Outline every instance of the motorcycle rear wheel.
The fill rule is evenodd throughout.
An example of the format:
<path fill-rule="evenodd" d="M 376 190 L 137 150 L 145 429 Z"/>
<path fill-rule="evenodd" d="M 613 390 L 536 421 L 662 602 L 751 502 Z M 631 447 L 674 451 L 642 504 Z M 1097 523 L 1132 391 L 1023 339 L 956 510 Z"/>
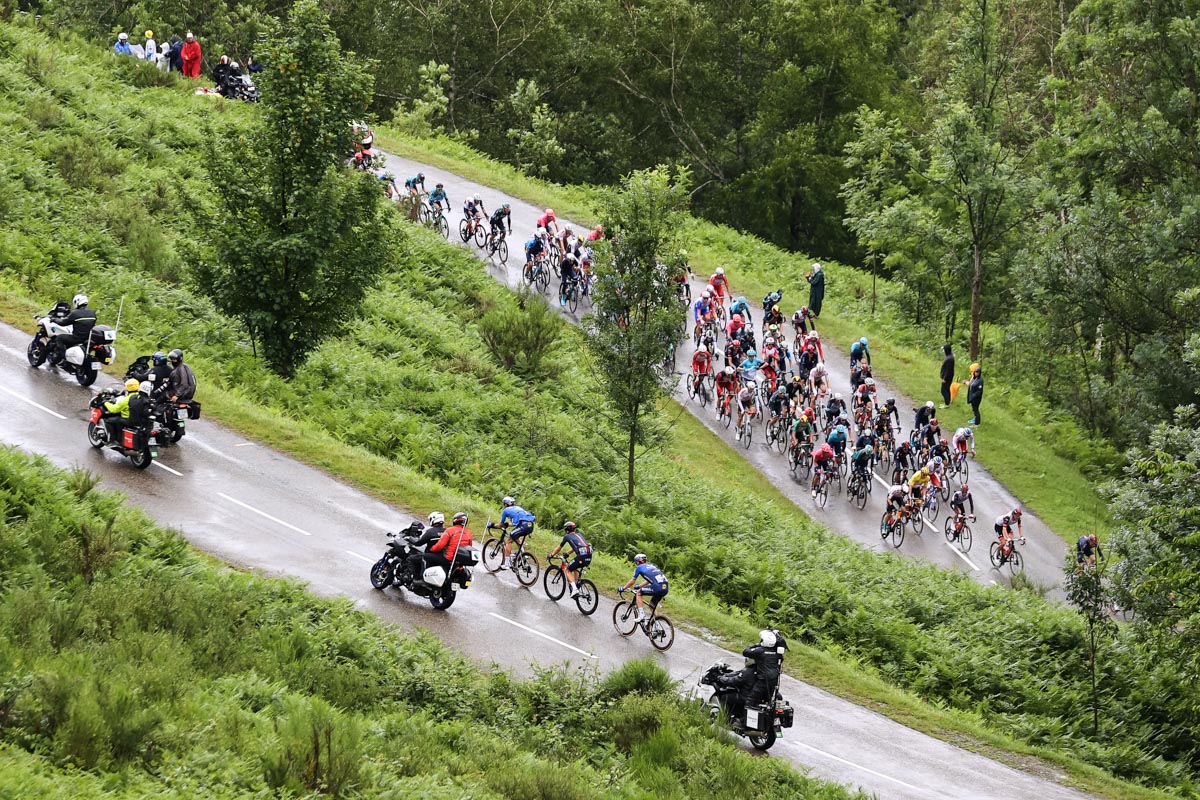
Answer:
<path fill-rule="evenodd" d="M 772 747 L 776 740 L 777 736 L 773 726 L 768 732 L 764 733 L 760 732 L 748 733 L 747 738 L 753 747 L 759 751 L 766 752 Z"/>
<path fill-rule="evenodd" d="M 457 592 L 446 586 L 429 596 L 429 601 L 432 607 L 437 610 L 446 610 L 453 604 L 456 598 Z"/>
<path fill-rule="evenodd" d="M 77 367 L 75 375 L 76 379 L 81 386 L 89 386 L 94 383 L 98 375 L 97 371 L 88 367 Z"/>
<path fill-rule="evenodd" d="M 153 460 L 150 449 L 146 448 L 132 452 L 129 456 L 131 462 L 136 468 L 144 470 L 149 467 Z"/>
<path fill-rule="evenodd" d="M 388 562 L 387 558 L 382 558 L 372 566 L 370 573 L 370 580 L 373 587 L 380 590 L 385 589 L 393 583 L 394 579 L 394 571 Z"/>

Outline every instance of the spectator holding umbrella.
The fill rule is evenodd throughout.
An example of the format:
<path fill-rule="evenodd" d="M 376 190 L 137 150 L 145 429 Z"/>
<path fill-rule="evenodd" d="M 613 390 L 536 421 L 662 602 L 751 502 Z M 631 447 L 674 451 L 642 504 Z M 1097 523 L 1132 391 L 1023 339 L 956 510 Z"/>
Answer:
<path fill-rule="evenodd" d="M 810 295 L 808 306 L 814 318 L 819 317 L 823 301 L 825 286 L 825 280 L 822 266 L 819 262 L 812 265 L 812 271 L 805 275 L 810 285 Z"/>
<path fill-rule="evenodd" d="M 181 49 L 182 65 L 182 71 L 185 77 L 192 78 L 199 78 L 201 73 L 202 50 L 200 44 L 195 38 L 193 33 L 189 31 L 185 35 L 186 42 Z"/>
<path fill-rule="evenodd" d="M 941 384 L 941 391 L 943 402 L 942 408 L 948 407 L 952 400 L 951 388 L 954 378 L 955 357 L 953 354 L 951 345 L 947 343 L 942 346 L 945 358 L 941 366 L 940 374 Z"/>

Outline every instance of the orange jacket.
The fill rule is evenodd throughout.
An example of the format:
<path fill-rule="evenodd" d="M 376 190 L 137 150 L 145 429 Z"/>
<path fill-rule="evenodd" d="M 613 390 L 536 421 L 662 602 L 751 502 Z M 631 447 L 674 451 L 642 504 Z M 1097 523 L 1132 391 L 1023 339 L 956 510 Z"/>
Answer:
<path fill-rule="evenodd" d="M 473 547 L 473 539 L 469 530 L 460 525 L 448 528 L 438 540 L 429 548 L 429 552 L 442 552 L 444 557 L 449 561 L 453 562 L 458 549 L 462 547 Z"/>

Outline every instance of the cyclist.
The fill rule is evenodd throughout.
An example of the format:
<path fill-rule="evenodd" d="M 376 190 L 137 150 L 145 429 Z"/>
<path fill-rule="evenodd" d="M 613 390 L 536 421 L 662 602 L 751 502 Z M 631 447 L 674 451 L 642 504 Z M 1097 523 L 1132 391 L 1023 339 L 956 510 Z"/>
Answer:
<path fill-rule="evenodd" d="M 724 351 L 726 364 L 735 366 L 739 364 L 742 358 L 743 345 L 741 339 L 732 339 L 727 341 Z"/>
<path fill-rule="evenodd" d="M 911 492 L 912 498 L 919 512 L 921 504 L 924 499 L 924 490 L 927 485 L 932 485 L 935 489 L 941 487 L 937 477 L 927 465 L 916 472 L 910 477 L 908 485 Z"/>
<path fill-rule="evenodd" d="M 974 510 L 973 497 L 970 491 L 967 483 L 962 483 L 960 487 L 952 496 L 950 502 L 950 507 L 953 514 L 956 518 L 968 518 L 966 507 L 969 503 L 970 509 L 969 519 L 974 520 L 975 511 Z M 958 538 L 957 529 L 955 533 L 955 538 Z"/>
<path fill-rule="evenodd" d="M 823 398 L 829 384 L 829 374 L 823 362 L 819 361 L 811 370 L 809 374 L 810 394 L 817 403 Z"/>
<path fill-rule="evenodd" d="M 560 292 L 560 307 L 565 307 L 567 300 L 567 290 L 570 285 L 578 282 L 580 273 L 580 261 L 577 249 L 569 248 L 563 255 L 559 265 L 561 277 Z"/>
<path fill-rule="evenodd" d="M 652 613 L 669 591 L 668 581 L 661 569 L 649 562 L 646 555 L 640 553 L 634 556 L 633 562 L 637 565 L 633 577 L 618 591 L 623 591 L 631 588 L 640 577 L 645 583 L 634 588 L 634 595 L 639 622 L 643 622 L 647 619 L 643 609 L 643 597 L 649 597 Z"/>
<path fill-rule="evenodd" d="M 536 223 L 537 234 L 544 238 L 556 235 L 558 232 L 558 225 L 554 211 L 550 208 L 546 208 L 543 214 L 537 218 Z"/>
<path fill-rule="evenodd" d="M 933 401 L 927 401 L 925 405 L 918 409 L 913 409 L 915 413 L 914 430 L 919 431 L 934 418 L 935 405 Z"/>
<path fill-rule="evenodd" d="M 817 430 L 814 421 L 808 416 L 807 412 L 802 412 L 793 424 L 791 428 L 792 436 L 791 443 L 793 448 L 797 450 L 803 445 L 807 443 L 810 447 L 816 442 Z"/>
<path fill-rule="evenodd" d="M 717 402 L 718 408 L 721 408 L 725 395 L 737 393 L 738 387 L 738 382 L 734 368 L 731 366 L 725 366 L 716 377 Z"/>
<path fill-rule="evenodd" d="M 804 398 L 805 394 L 806 385 L 802 376 L 798 374 L 794 374 L 791 379 L 786 385 L 788 398 L 790 403 L 793 407 L 798 407 Z"/>
<path fill-rule="evenodd" d="M 465 201 L 463 209 L 464 218 L 468 221 L 468 235 L 473 234 L 478 225 L 487 217 L 487 213 L 482 202 L 480 195 L 476 193 Z"/>
<path fill-rule="evenodd" d="M 541 237 L 535 235 L 525 242 L 525 248 L 526 266 L 527 268 L 533 264 L 537 258 L 545 253 L 545 245 Z"/>
<path fill-rule="evenodd" d="M 807 334 L 809 331 L 809 325 L 815 318 L 808 306 L 804 306 L 795 312 L 791 320 L 797 338 Z"/>
<path fill-rule="evenodd" d="M 593 548 L 582 535 L 578 532 L 576 523 L 572 521 L 566 521 L 563 527 L 564 535 L 558 547 L 547 557 L 548 562 L 560 553 L 564 547 L 569 547 L 572 552 L 572 559 L 562 567 L 568 585 L 570 596 L 575 597 L 578 593 L 577 583 L 582 569 L 590 565 L 592 558 Z"/>
<path fill-rule="evenodd" d="M 839 457 L 843 455 L 846 449 L 848 442 L 848 432 L 846 426 L 842 424 L 837 424 L 829 433 L 825 441 Z"/>
<path fill-rule="evenodd" d="M 587 241 L 592 242 L 604 239 L 605 233 L 603 225 L 598 224 L 585 237 Z"/>
<path fill-rule="evenodd" d="M 854 443 L 854 448 L 856 451 L 868 446 L 875 448 L 877 444 L 877 441 L 874 430 L 868 427 L 861 430 Z"/>
<path fill-rule="evenodd" d="M 1021 526 L 1019 513 L 1015 518 L 1012 513 L 997 517 L 994 523 L 994 529 L 1000 544 L 1002 556 L 1007 559 L 1008 554 L 1012 551 L 1014 538 L 1018 535 L 1023 539 L 1023 533 L 1015 534 L 1012 529 L 1012 524 L 1015 520 L 1019 531 Z"/>
<path fill-rule="evenodd" d="M 386 172 L 378 175 L 378 180 L 382 183 L 386 197 L 390 200 L 397 198 L 400 193 L 394 174 L 390 172 Z"/>
<path fill-rule="evenodd" d="M 869 480 L 869 473 L 874 457 L 874 448 L 872 444 L 868 443 L 860 445 L 856 444 L 856 448 L 850 459 L 850 464 L 852 469 L 852 473 L 860 476 L 865 480 Z"/>
<path fill-rule="evenodd" d="M 751 320 L 751 308 L 747 300 L 744 296 L 740 296 L 730 305 L 729 312 L 730 315 L 737 314 L 741 315 L 745 320 Z"/>
<path fill-rule="evenodd" d="M 788 387 L 786 383 L 780 383 L 768 399 L 768 403 L 771 414 L 770 422 L 773 423 L 783 415 L 788 405 Z"/>
<path fill-rule="evenodd" d="M 910 442 L 905 439 L 900 442 L 896 447 L 893 456 L 894 465 L 893 469 L 892 478 L 894 483 L 899 483 L 906 473 L 910 473 L 913 469 L 915 465 L 915 455 Z"/>
<path fill-rule="evenodd" d="M 712 358 L 707 347 L 702 344 L 696 350 L 692 359 L 692 377 L 694 381 L 697 376 L 705 376 L 711 374 L 712 370 Z"/>
<path fill-rule="evenodd" d="M 513 557 L 511 553 L 513 543 L 522 546 L 525 537 L 532 533 L 536 519 L 535 515 L 515 504 L 515 499 L 509 495 L 502 499 L 502 510 L 498 524 L 489 521 L 487 525 L 489 529 L 496 528 L 507 529 L 508 525 L 515 525 L 505 541 L 504 552 L 504 560 L 499 569 L 504 570 L 512 567 Z"/>
<path fill-rule="evenodd" d="M 740 334 L 746 326 L 742 314 L 738 313 L 734 313 L 730 315 L 729 321 L 726 326 L 725 333 L 729 339 L 740 338 Z"/>
<path fill-rule="evenodd" d="M 763 328 L 766 329 L 773 325 L 777 326 L 782 324 L 784 320 L 783 315 L 778 304 L 774 304 L 764 312 L 763 324 Z"/>
<path fill-rule="evenodd" d="M 910 498 L 907 485 L 898 482 L 892 484 L 889 488 L 886 501 L 886 507 L 890 517 L 889 523 L 894 521 L 897 515 L 904 511 L 909 505 Z M 883 537 L 886 538 L 887 532 L 881 531 Z"/>
<path fill-rule="evenodd" d="M 415 196 L 425 191 L 425 177 L 423 173 L 420 173 L 405 180 L 404 186 L 410 196 Z"/>
<path fill-rule="evenodd" d="M 764 341 L 762 356 L 765 362 L 777 373 L 783 371 L 787 366 L 786 352 L 779 347 L 778 340 L 773 336 L 768 336 Z"/>
<path fill-rule="evenodd" d="M 825 477 L 827 470 L 832 471 L 835 467 L 836 456 L 833 448 L 827 441 L 813 451 L 813 474 L 811 490 L 811 497 L 815 498 L 819 482 Z"/>
<path fill-rule="evenodd" d="M 967 453 L 969 448 L 970 456 L 975 457 L 975 449 L 972 429 L 968 427 L 959 427 L 954 433 L 951 440 L 956 453 Z"/>
<path fill-rule="evenodd" d="M 712 289 L 716 302 L 724 307 L 725 299 L 732 293 L 723 267 L 718 267 L 709 281 L 709 285 Z"/>
<path fill-rule="evenodd" d="M 435 190 L 429 194 L 428 200 L 431 208 L 438 214 L 442 213 L 450 207 L 450 202 L 444 188 L 444 184 L 439 182 L 435 185 Z"/>
<path fill-rule="evenodd" d="M 941 432 L 939 421 L 935 418 L 930 418 L 927 424 L 920 428 L 918 436 L 918 446 L 927 454 L 930 449 L 939 441 Z"/>
<path fill-rule="evenodd" d="M 738 416 L 737 423 L 740 428 L 746 415 L 753 417 L 756 412 L 756 383 L 752 380 L 747 380 L 744 384 L 743 388 L 739 390 L 737 396 Z"/>
<path fill-rule="evenodd" d="M 886 420 L 890 417 L 894 417 L 895 421 L 895 429 L 898 434 L 900 430 L 899 414 L 895 398 L 888 398 L 880 409 L 880 417 Z"/>
<path fill-rule="evenodd" d="M 505 225 L 507 222 L 507 236 L 512 234 L 510 205 L 505 203 L 491 215 L 489 221 L 490 227 L 489 238 L 489 242 L 493 242 L 498 232 L 502 239 L 505 235 Z"/>
<path fill-rule="evenodd" d="M 1103 558 L 1103 554 L 1098 543 L 1098 539 L 1097 534 L 1093 533 L 1079 538 L 1076 547 L 1076 554 L 1077 564 L 1081 566 L 1085 564 L 1095 565 L 1098 555 Z"/>
<path fill-rule="evenodd" d="M 850 367 L 861 361 L 865 361 L 868 366 L 871 364 L 871 359 L 868 344 L 868 338 L 864 336 L 852 344 L 850 351 Z"/>
<path fill-rule="evenodd" d="M 806 381 L 812 369 L 818 364 L 818 359 L 815 345 L 804 346 L 798 343 L 796 353 L 796 368 L 797 374 L 804 376 Z"/>
<path fill-rule="evenodd" d="M 743 381 L 752 383 L 757 380 L 757 371 L 763 366 L 763 362 L 758 358 L 757 352 L 753 349 L 746 350 L 745 356 L 739 367 L 740 376 Z"/>
<path fill-rule="evenodd" d="M 817 353 L 820 360 L 824 362 L 823 347 L 819 335 L 815 330 L 811 330 L 806 336 L 804 341 L 806 346 L 811 344 Z"/>

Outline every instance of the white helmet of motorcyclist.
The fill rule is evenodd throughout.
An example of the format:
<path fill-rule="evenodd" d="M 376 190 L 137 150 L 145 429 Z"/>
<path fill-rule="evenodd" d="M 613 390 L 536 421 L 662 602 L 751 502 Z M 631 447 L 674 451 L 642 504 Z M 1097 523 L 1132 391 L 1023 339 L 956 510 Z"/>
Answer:
<path fill-rule="evenodd" d="M 771 629 L 765 629 L 760 632 L 760 643 L 762 646 L 770 648 L 775 646 L 777 642 L 776 634 Z"/>
<path fill-rule="evenodd" d="M 429 526 L 439 526 L 444 525 L 445 518 L 443 512 L 435 511 L 429 514 L 428 519 Z"/>
<path fill-rule="evenodd" d="M 88 297 L 84 294 L 78 294 L 74 296 L 72 303 L 74 308 L 78 308 L 87 306 L 89 301 Z"/>

